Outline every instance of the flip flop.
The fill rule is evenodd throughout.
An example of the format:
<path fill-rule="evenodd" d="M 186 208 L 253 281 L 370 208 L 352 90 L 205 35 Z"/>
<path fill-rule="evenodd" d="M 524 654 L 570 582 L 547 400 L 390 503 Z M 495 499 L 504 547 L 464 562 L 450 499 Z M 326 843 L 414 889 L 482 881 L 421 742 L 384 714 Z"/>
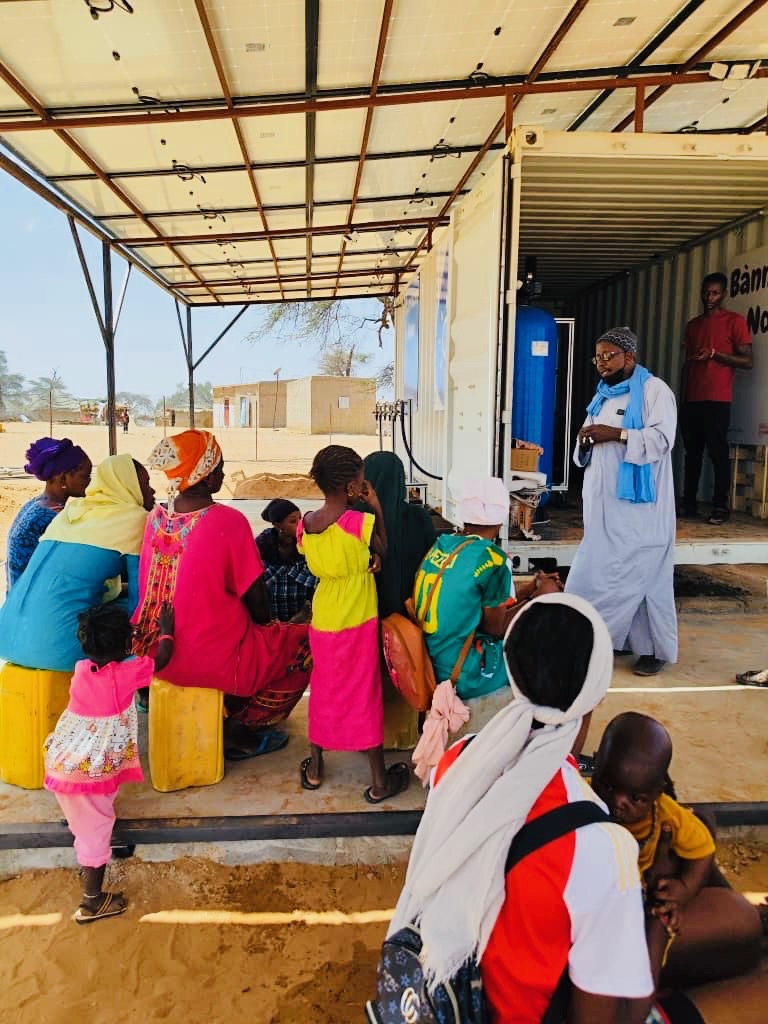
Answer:
<path fill-rule="evenodd" d="M 738 684 L 759 687 L 768 687 L 768 669 L 762 670 L 750 670 L 741 674 L 737 674 L 735 678 Z"/>
<path fill-rule="evenodd" d="M 103 897 L 101 904 L 95 911 L 82 904 L 75 910 L 74 919 L 78 924 L 87 924 L 95 921 L 120 915 L 127 910 L 128 905 L 121 893 L 101 893 Z"/>
<path fill-rule="evenodd" d="M 301 784 L 304 789 L 314 791 L 321 788 L 322 782 L 313 783 L 308 776 L 308 772 L 312 762 L 312 758 L 307 756 L 300 764 L 300 774 Z"/>
<path fill-rule="evenodd" d="M 365 800 L 370 804 L 379 804 L 390 800 L 408 788 L 410 781 L 410 769 L 408 764 L 404 762 L 397 762 L 387 768 L 386 774 L 387 778 L 395 781 L 396 787 L 393 791 L 379 797 L 373 797 L 372 792 L 373 786 L 370 786 L 365 789 L 363 795 Z"/>
<path fill-rule="evenodd" d="M 289 738 L 287 733 L 271 730 L 267 730 L 253 737 L 257 741 L 252 749 L 245 749 L 234 746 L 225 747 L 224 756 L 226 760 L 235 761 L 242 761 L 278 751 L 287 745 Z"/>

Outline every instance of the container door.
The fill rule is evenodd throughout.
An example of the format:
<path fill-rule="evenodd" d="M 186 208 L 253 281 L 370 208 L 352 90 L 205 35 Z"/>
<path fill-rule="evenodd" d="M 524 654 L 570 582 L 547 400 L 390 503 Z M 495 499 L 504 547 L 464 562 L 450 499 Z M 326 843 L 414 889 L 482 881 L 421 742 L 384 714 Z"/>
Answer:
<path fill-rule="evenodd" d="M 572 412 L 573 368 L 575 333 L 575 319 L 570 317 L 554 317 L 558 326 L 559 338 L 556 377 L 554 440 L 551 490 L 567 492 L 570 478 L 571 457 L 574 441 L 572 434 Z"/>
<path fill-rule="evenodd" d="M 444 514 L 451 521 L 458 522 L 458 504 L 464 479 L 493 473 L 497 407 L 497 367 L 499 334 L 503 189 L 504 161 L 500 158 L 456 211 L 453 218 L 453 295 L 448 368 L 448 424 Z"/>

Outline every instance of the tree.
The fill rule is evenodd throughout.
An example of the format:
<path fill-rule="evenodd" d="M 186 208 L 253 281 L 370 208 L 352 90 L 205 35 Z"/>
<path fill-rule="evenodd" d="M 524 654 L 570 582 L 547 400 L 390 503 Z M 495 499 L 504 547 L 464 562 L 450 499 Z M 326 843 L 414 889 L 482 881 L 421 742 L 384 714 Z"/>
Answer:
<path fill-rule="evenodd" d="M 395 371 L 394 362 L 389 362 L 382 367 L 376 376 L 377 389 L 384 393 L 386 397 L 390 398 L 394 395 L 395 375 Z"/>
<path fill-rule="evenodd" d="M 213 407 L 212 382 L 196 382 L 194 386 L 194 401 L 196 410 L 211 410 Z M 186 410 L 189 405 L 189 393 L 188 386 L 183 383 L 177 383 L 177 389 L 173 394 L 165 396 L 166 409 Z M 155 404 L 155 413 L 163 413 L 163 398 Z"/>
<path fill-rule="evenodd" d="M 373 354 L 365 349 L 375 338 L 379 348 L 383 347 L 383 331 L 391 327 L 395 299 L 387 297 L 381 301 L 381 312 L 375 317 L 365 317 L 356 312 L 354 300 L 335 299 L 306 302 L 282 302 L 267 307 L 267 315 L 261 325 L 244 339 L 253 344 L 265 341 L 293 341 L 302 344 L 310 344 L 315 347 L 318 367 L 322 373 L 346 376 L 354 375 L 353 371 L 371 360 Z"/>
<path fill-rule="evenodd" d="M 347 345 L 340 343 L 324 348 L 319 354 L 317 360 L 317 367 L 320 373 L 324 375 L 352 377 L 358 375 L 356 371 L 371 361 L 373 354 L 361 350 L 358 342 L 352 342 Z"/>
<path fill-rule="evenodd" d="M 143 394 L 121 391 L 116 394 L 116 405 L 126 405 L 134 417 L 153 417 L 154 413 L 154 404 L 151 398 Z"/>
<path fill-rule="evenodd" d="M 41 413 L 47 414 L 49 422 L 49 432 L 52 433 L 55 406 L 64 404 L 69 405 L 74 404 L 75 400 L 69 392 L 60 375 L 58 369 L 53 369 L 50 375 L 37 378 L 29 383 L 25 393 L 25 403 L 35 418 L 39 417 Z"/>
<path fill-rule="evenodd" d="M 23 375 L 10 372 L 7 357 L 4 351 L 0 350 L 0 416 L 17 415 L 21 411 L 25 381 Z"/>

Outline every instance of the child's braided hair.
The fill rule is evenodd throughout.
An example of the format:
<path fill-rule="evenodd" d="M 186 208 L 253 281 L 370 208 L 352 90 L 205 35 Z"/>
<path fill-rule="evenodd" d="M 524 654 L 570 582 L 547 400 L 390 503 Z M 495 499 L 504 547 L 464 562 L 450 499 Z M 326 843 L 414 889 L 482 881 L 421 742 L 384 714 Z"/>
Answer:
<path fill-rule="evenodd" d="M 84 652 L 88 658 L 101 664 L 124 660 L 131 648 L 133 630 L 128 614 L 124 609 L 112 603 L 93 606 L 78 616 L 78 630 L 77 635 Z"/>
<path fill-rule="evenodd" d="M 363 460 L 354 450 L 348 447 L 339 445 L 330 445 L 320 451 L 315 455 L 310 472 L 311 476 L 323 494 L 336 493 L 342 490 L 356 477 L 363 467 Z"/>

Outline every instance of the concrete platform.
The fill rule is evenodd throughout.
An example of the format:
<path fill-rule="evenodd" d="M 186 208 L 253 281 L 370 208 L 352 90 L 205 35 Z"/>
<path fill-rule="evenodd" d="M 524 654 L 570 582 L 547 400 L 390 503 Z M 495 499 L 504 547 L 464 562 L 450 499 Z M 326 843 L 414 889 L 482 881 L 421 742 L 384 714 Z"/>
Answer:
<path fill-rule="evenodd" d="M 148 782 L 124 786 L 118 800 L 118 831 L 125 841 L 147 844 L 206 844 L 269 841 L 272 859 L 314 850 L 323 862 L 386 856 L 402 847 L 402 840 L 414 832 L 423 806 L 423 793 L 416 779 L 407 792 L 375 808 L 363 801 L 362 792 L 369 781 L 365 755 L 329 752 L 326 762 L 326 781 L 319 791 L 307 792 L 299 784 L 298 764 L 306 754 L 306 699 L 301 702 L 285 727 L 291 737 L 288 747 L 277 753 L 239 763 L 228 763 L 224 780 L 219 785 L 164 794 L 155 792 Z M 631 658 L 616 659 L 612 688 L 594 716 L 585 751 L 592 752 L 606 723 L 621 710 L 640 710 L 658 717 L 670 730 L 676 747 L 671 772 L 682 800 L 720 805 L 722 823 L 742 826 L 768 824 L 768 780 L 765 769 L 768 746 L 768 690 L 741 687 L 733 683 L 734 672 L 768 664 L 768 646 L 765 642 L 768 614 L 735 613 L 682 615 L 680 663 L 649 679 L 633 676 Z M 0 850 L 69 847 L 71 840 L 52 795 L 44 790 L 30 792 L 0 783 Z M 146 718 L 142 723 L 141 749 L 146 752 Z M 407 754 L 391 753 L 387 760 L 407 759 Z M 249 859 L 263 859 L 252 849 Z"/>
<path fill-rule="evenodd" d="M 768 520 L 759 520 L 742 513 L 733 513 L 727 523 L 720 527 L 708 526 L 705 519 L 697 520 L 678 519 L 675 549 L 675 565 L 707 565 L 755 563 L 768 563 Z M 531 558 L 555 557 L 561 566 L 570 565 L 583 535 L 583 525 L 580 508 L 576 505 L 563 507 L 553 500 L 543 510 L 550 518 L 546 524 L 534 524 L 534 532 L 541 537 L 537 542 L 511 537 L 507 547 L 523 573 L 529 571 Z"/>

